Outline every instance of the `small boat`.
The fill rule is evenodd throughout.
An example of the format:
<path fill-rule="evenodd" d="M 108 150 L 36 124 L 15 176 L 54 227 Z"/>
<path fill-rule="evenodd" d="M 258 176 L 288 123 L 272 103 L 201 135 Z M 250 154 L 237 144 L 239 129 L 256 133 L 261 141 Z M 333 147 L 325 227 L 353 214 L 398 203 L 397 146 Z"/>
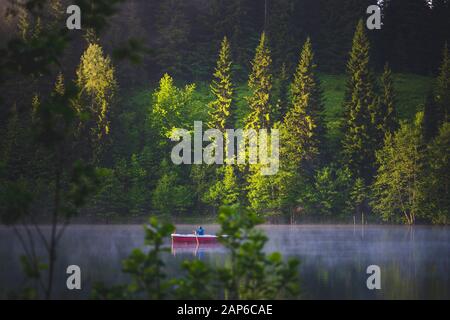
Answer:
<path fill-rule="evenodd" d="M 186 234 L 173 234 L 171 235 L 172 239 L 172 243 L 190 243 L 194 244 L 213 243 L 217 243 L 219 238 L 218 236 L 214 235 L 206 235 Z"/>

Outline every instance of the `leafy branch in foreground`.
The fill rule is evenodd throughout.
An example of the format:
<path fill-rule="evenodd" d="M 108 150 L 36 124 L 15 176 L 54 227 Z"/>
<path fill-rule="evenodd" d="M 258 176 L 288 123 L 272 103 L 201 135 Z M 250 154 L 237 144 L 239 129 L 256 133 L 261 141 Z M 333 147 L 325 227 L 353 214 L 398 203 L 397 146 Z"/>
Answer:
<path fill-rule="evenodd" d="M 158 222 L 155 218 L 151 218 L 149 226 L 145 226 L 146 238 L 145 245 L 150 246 L 150 250 L 146 253 L 140 249 L 135 249 L 123 263 L 123 271 L 131 276 L 131 283 L 109 288 L 102 284 L 96 284 L 92 296 L 98 299 L 132 299 L 137 298 L 160 299 L 166 298 L 195 299 L 273 299 L 289 297 L 295 297 L 298 293 L 298 260 L 292 259 L 284 262 L 280 253 L 276 252 L 268 255 L 263 250 L 268 239 L 263 233 L 254 227 L 263 221 L 254 213 L 236 206 L 221 207 L 219 211 L 219 217 L 221 241 L 229 253 L 224 266 L 216 268 L 200 260 L 186 260 L 182 262 L 183 277 L 168 279 L 163 270 L 165 264 L 160 255 L 169 250 L 163 246 L 164 240 L 170 236 L 174 229 L 173 225 Z"/>
<path fill-rule="evenodd" d="M 218 269 L 219 279 L 223 286 L 225 299 L 273 299 L 296 294 L 298 292 L 297 269 L 298 263 L 297 259 L 291 259 L 284 263 L 281 254 L 277 252 L 267 255 L 263 250 L 268 238 L 255 227 L 263 221 L 256 213 L 237 206 L 221 207 L 219 217 L 221 241 L 230 253 L 230 261 L 226 266 Z"/>
<path fill-rule="evenodd" d="M 0 221 L 11 226 L 19 239 L 25 253 L 21 260 L 27 277 L 35 281 L 35 288 L 26 288 L 21 296 L 28 298 L 37 298 L 41 295 L 47 299 L 51 299 L 58 243 L 70 220 L 97 188 L 103 172 L 89 163 L 85 163 L 74 153 L 75 127 L 83 121 L 80 113 L 73 108 L 73 103 L 78 92 L 74 85 L 65 86 L 61 73 L 54 88 L 49 95 L 34 95 L 33 100 L 30 124 L 33 141 L 29 163 L 37 163 L 40 170 L 33 170 L 22 171 L 16 176 L 5 174 L 9 169 L 7 161 L 0 160 Z M 61 69 L 61 62 L 65 50 L 74 39 L 70 37 L 57 8 L 53 8 L 54 16 L 45 14 L 58 1 L 33 0 L 23 1 L 11 0 L 11 15 L 19 15 L 19 25 L 20 35 L 9 40 L 5 47 L 0 48 L 0 84 L 10 77 L 23 76 L 26 82 L 43 81 L 42 75 L 49 75 Z M 107 20 L 117 11 L 117 6 L 122 0 L 102 0 L 93 2 L 89 0 L 78 0 L 74 2 L 82 8 L 84 29 L 99 32 L 107 26 Z M 38 225 L 37 220 L 40 211 L 50 214 L 50 225 L 49 230 Z M 36 186 L 44 188 L 48 196 L 42 206 L 38 205 L 39 197 Z M 44 246 L 46 257 L 43 263 L 37 253 L 38 244 Z M 43 269 L 48 271 L 45 279 L 42 273 Z M 36 21 L 36 25 L 30 26 L 29 21 Z M 14 134 L 19 130 L 16 124 L 15 129 Z"/>

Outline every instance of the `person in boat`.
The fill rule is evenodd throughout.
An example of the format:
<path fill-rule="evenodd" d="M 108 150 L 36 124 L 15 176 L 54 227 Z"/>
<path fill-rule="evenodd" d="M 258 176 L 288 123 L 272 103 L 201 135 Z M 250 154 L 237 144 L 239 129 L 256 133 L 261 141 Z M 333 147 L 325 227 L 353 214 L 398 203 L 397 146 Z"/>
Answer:
<path fill-rule="evenodd" d="M 204 230 L 202 226 L 199 226 L 195 232 L 196 235 L 204 235 Z"/>

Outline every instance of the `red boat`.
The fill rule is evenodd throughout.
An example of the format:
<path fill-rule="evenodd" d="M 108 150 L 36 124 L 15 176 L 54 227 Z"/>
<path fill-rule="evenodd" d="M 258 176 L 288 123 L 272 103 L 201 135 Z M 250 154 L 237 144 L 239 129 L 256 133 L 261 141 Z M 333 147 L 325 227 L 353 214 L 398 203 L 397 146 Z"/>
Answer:
<path fill-rule="evenodd" d="M 172 239 L 172 242 L 177 243 L 190 243 L 194 244 L 211 243 L 217 243 L 219 237 L 215 235 L 205 235 L 185 234 L 173 234 L 171 235 Z"/>

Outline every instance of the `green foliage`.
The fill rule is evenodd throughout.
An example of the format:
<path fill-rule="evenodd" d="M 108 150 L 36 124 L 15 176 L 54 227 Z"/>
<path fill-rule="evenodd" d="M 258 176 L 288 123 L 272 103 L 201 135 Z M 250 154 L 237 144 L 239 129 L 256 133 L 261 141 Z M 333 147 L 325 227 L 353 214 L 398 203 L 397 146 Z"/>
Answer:
<path fill-rule="evenodd" d="M 185 272 L 185 276 L 174 280 L 174 284 L 176 288 L 175 292 L 175 296 L 177 299 L 196 300 L 206 300 L 220 298 L 218 295 L 218 284 L 216 272 L 211 266 L 200 260 L 192 260 L 194 261 L 185 260 L 182 264 L 182 268 Z"/>
<path fill-rule="evenodd" d="M 82 99 L 77 107 L 79 113 L 86 113 L 95 120 L 97 125 L 94 131 L 99 139 L 104 135 L 109 134 L 109 122 L 108 117 L 110 106 L 116 90 L 116 82 L 114 74 L 114 68 L 109 57 L 104 55 L 101 46 L 95 43 L 91 43 L 81 57 L 80 64 L 77 70 L 77 84 L 81 94 L 80 99 Z"/>
<path fill-rule="evenodd" d="M 375 116 L 374 112 L 376 107 L 374 96 L 372 78 L 369 69 L 369 53 L 370 45 L 365 30 L 364 22 L 360 20 L 357 26 L 353 40 L 353 44 L 349 59 L 347 66 L 348 79 L 346 96 L 344 101 L 345 115 L 343 146 L 343 154 L 344 160 L 352 172 L 355 177 L 361 177 L 369 184 L 374 171 L 373 165 L 375 158 L 373 146 L 376 141 L 376 129 L 373 122 Z"/>
<path fill-rule="evenodd" d="M 272 175 L 261 175 L 261 165 L 251 165 L 246 180 L 247 184 L 246 189 L 248 202 L 251 209 L 259 213 L 277 212 L 285 208 L 293 203 L 293 196 L 299 183 L 298 176 L 292 167 L 286 168 L 282 166 L 276 174 Z"/>
<path fill-rule="evenodd" d="M 29 213 L 30 207 L 32 203 L 33 197 L 28 184 L 23 178 L 16 181 L 10 181 L 2 179 L 0 186 L 0 221 L 4 224 L 9 225 L 17 223 L 27 216 Z"/>
<path fill-rule="evenodd" d="M 423 215 L 421 204 L 423 197 L 424 168 L 425 160 L 422 132 L 423 113 L 418 113 L 416 120 L 413 124 L 402 123 L 399 130 L 394 134 L 387 134 L 383 148 L 376 153 L 377 158 L 378 172 L 373 186 L 374 196 L 373 209 L 386 221 L 402 221 L 408 224 L 414 224 L 417 217 Z"/>
<path fill-rule="evenodd" d="M 213 183 L 203 196 L 203 201 L 214 206 L 215 207 L 219 207 L 223 205 L 231 205 L 239 202 L 240 195 L 240 191 L 236 175 L 234 166 L 230 165 L 226 165 L 216 169 L 217 178 L 214 184 Z"/>
<path fill-rule="evenodd" d="M 117 212 L 134 215 L 143 214 L 150 206 L 151 201 L 150 192 L 148 185 L 148 173 L 143 164 L 143 157 L 133 154 L 129 161 L 122 158 L 115 163 L 114 169 L 110 169 L 104 168 L 101 189 L 91 205 L 99 212 L 104 213 Z"/>
<path fill-rule="evenodd" d="M 442 57 L 442 61 L 439 70 L 439 74 L 435 82 L 435 86 L 433 92 L 429 94 L 424 106 L 424 122 L 423 126 L 424 132 L 424 137 L 426 141 L 429 141 L 436 137 L 439 133 L 440 126 L 444 123 L 450 121 L 449 111 L 450 109 L 450 55 L 447 42 L 445 44 Z"/>
<path fill-rule="evenodd" d="M 74 156 L 77 138 L 75 134 L 77 126 L 85 124 L 86 118 L 79 109 L 86 106 L 78 99 L 84 95 L 91 95 L 92 101 L 97 101 L 110 96 L 106 89 L 112 81 L 105 85 L 103 79 L 111 80 L 113 72 L 103 70 L 99 72 L 96 67 L 109 67 L 109 61 L 100 59 L 101 51 L 92 49 L 94 58 L 100 58 L 95 61 L 90 61 L 91 56 L 88 52 L 78 71 L 78 88 L 71 83 L 66 86 L 61 72 L 58 75 L 55 87 L 42 87 L 43 83 L 47 84 L 49 79 L 42 77 L 60 69 L 63 52 L 70 42 L 65 25 L 62 23 L 61 4 L 58 0 L 48 1 L 28 1 L 24 3 L 16 3 L 22 12 L 19 21 L 20 35 L 9 40 L 6 47 L 0 49 L 0 63 L 1 83 L 5 80 L 5 74 L 10 79 L 21 79 L 17 83 L 35 83 L 41 92 L 32 92 L 33 98 L 27 96 L 29 88 L 20 91 L 25 97 L 26 103 L 22 106 L 22 115 L 13 120 L 8 130 L 13 138 L 10 144 L 2 148 L 1 175 L 0 191 L 2 195 L 0 201 L 2 221 L 12 224 L 26 255 L 21 259 L 26 276 L 38 284 L 42 290 L 38 291 L 34 288 L 27 288 L 22 296 L 26 298 L 39 298 L 38 293 L 43 292 L 45 298 L 50 299 L 52 294 L 57 244 L 70 219 L 94 192 L 98 186 L 102 173 L 94 167 L 79 160 L 82 156 Z M 90 2 L 81 0 L 76 3 L 82 7 L 84 27 L 99 31 L 112 14 L 115 6 L 119 0 Z M 14 155 L 11 151 L 23 131 L 28 136 L 28 144 L 21 147 L 30 149 L 22 154 L 30 166 L 16 176 L 6 176 L 3 171 L 17 166 L 10 161 Z M 50 237 L 44 237 L 36 218 L 42 211 L 51 215 Z M 108 131 L 108 127 L 105 123 L 107 105 L 100 102 L 96 117 L 92 120 L 93 124 Z M 38 243 L 45 249 L 45 264 L 36 255 Z M 37 185 L 44 188 L 46 201 L 38 201 L 40 195 Z M 37 241 L 30 231 L 30 224 L 40 236 Z M 44 269 L 48 269 L 45 280 L 41 277 Z M 26 125 L 19 130 L 23 118 Z M 16 224 L 21 224 L 23 228 L 17 229 Z M 32 77 L 22 79 L 20 75 Z M 14 97 L 13 101 L 20 101 Z"/>
<path fill-rule="evenodd" d="M 300 206 L 304 208 L 307 214 L 318 215 L 316 216 L 329 218 L 338 217 L 345 217 L 351 214 L 353 208 L 351 200 L 352 198 L 354 187 L 353 177 L 349 169 L 345 168 L 341 168 L 334 166 L 327 166 L 317 171 L 311 184 L 307 182 L 303 184 L 298 202 Z M 354 193 L 355 197 L 360 193 Z"/>
<path fill-rule="evenodd" d="M 439 113 L 443 122 L 450 122 L 450 53 L 447 41 L 446 41 L 443 51 L 441 64 L 439 70 L 439 74 L 436 81 L 435 98 L 439 109 Z"/>
<path fill-rule="evenodd" d="M 272 116 L 273 111 L 270 102 L 270 98 L 272 86 L 272 80 L 271 67 L 272 61 L 265 33 L 263 31 L 252 63 L 252 70 L 249 77 L 248 86 L 252 94 L 247 99 L 248 105 L 250 112 L 245 121 L 245 129 L 253 128 L 251 129 L 269 128 L 273 121 Z"/>
<path fill-rule="evenodd" d="M 274 122 L 280 122 L 285 117 L 288 110 L 289 104 L 289 80 L 290 76 L 288 75 L 288 71 L 286 66 L 287 65 L 283 63 L 280 68 L 280 70 L 274 79 L 273 91 L 272 98 L 273 102 L 272 103 L 275 107 Z"/>
<path fill-rule="evenodd" d="M 165 172 L 158 181 L 152 195 L 152 204 L 154 208 L 163 214 L 167 215 L 178 212 L 182 212 L 192 207 L 193 203 L 193 193 L 187 185 L 180 184 L 178 175 L 175 170 L 170 172 Z"/>
<path fill-rule="evenodd" d="M 378 107 L 379 111 L 377 114 L 376 125 L 378 126 L 379 136 L 378 140 L 382 143 L 384 139 L 384 135 L 389 132 L 394 133 L 398 126 L 398 117 L 396 107 L 396 93 L 394 87 L 394 83 L 391 70 L 388 64 L 386 64 L 381 78 L 381 91 L 380 104 Z"/>
<path fill-rule="evenodd" d="M 182 263 L 184 273 L 178 278 L 168 279 L 164 271 L 165 265 L 160 255 L 169 250 L 164 244 L 164 240 L 175 230 L 173 225 L 158 222 L 155 217 L 150 219 L 150 224 L 145 227 L 145 244 L 150 247 L 147 253 L 139 249 L 135 249 L 123 263 L 123 271 L 131 276 L 131 283 L 124 285 L 120 285 L 108 288 L 101 284 L 96 285 L 93 292 L 93 297 L 99 299 L 134 299 L 138 298 L 159 299 L 169 298 L 190 299 L 212 299 L 216 298 L 235 299 L 278 299 L 292 297 L 298 293 L 298 261 L 294 259 L 284 261 L 279 253 L 264 254 L 263 250 L 268 238 L 255 228 L 262 220 L 254 213 L 236 206 L 220 208 L 219 217 L 221 241 L 230 254 L 228 262 L 223 266 L 215 268 L 199 260 L 187 260 Z"/>
<path fill-rule="evenodd" d="M 237 206 L 231 207 L 222 207 L 219 213 L 219 222 L 221 225 L 220 235 L 227 235 L 221 238 L 221 242 L 230 251 L 230 264 L 219 271 L 219 279 L 223 283 L 225 292 L 225 299 L 273 299 L 297 293 L 297 271 L 298 261 L 292 259 L 285 263 L 283 262 L 279 253 L 273 253 L 267 256 L 263 251 L 264 246 L 268 238 L 254 227 L 262 221 L 254 212 L 246 210 Z"/>
<path fill-rule="evenodd" d="M 210 119 L 208 123 L 208 128 L 218 129 L 224 132 L 225 128 L 233 128 L 233 115 L 230 114 L 232 110 L 232 106 L 233 89 L 231 81 L 231 66 L 232 64 L 231 59 L 230 46 L 226 36 L 222 41 L 219 56 L 214 74 L 214 78 L 211 84 L 211 90 L 216 99 L 209 103 L 209 113 Z"/>
<path fill-rule="evenodd" d="M 291 87 L 291 100 L 290 107 L 285 116 L 281 125 L 281 139 L 282 143 L 280 153 L 280 169 L 275 176 L 261 176 L 259 172 L 259 166 L 252 165 L 247 180 L 247 195 L 250 207 L 258 212 L 265 211 L 274 211 L 294 205 L 297 198 L 300 185 L 308 180 L 304 175 L 312 174 L 314 166 L 318 164 L 319 144 L 323 141 L 324 135 L 322 116 L 323 106 L 320 85 L 315 72 L 314 56 L 309 38 L 303 47 Z"/>
<path fill-rule="evenodd" d="M 96 168 L 91 165 L 86 164 L 79 160 L 74 162 L 70 178 L 68 182 L 68 189 L 65 198 L 71 204 L 65 208 L 66 218 L 74 215 L 78 212 L 76 209 L 84 206 L 90 196 L 96 193 L 101 182 L 104 172 L 102 169 Z"/>
<path fill-rule="evenodd" d="M 302 49 L 298 65 L 295 72 L 293 81 L 291 85 L 291 105 L 289 110 L 284 119 L 285 132 L 287 133 L 283 140 L 283 157 L 286 157 L 286 161 L 298 164 L 308 162 L 310 167 L 313 161 L 316 160 L 319 153 L 319 145 L 323 141 L 324 131 L 322 117 L 323 109 L 322 94 L 319 81 L 315 72 L 316 67 L 310 39 L 308 37 Z"/>
<path fill-rule="evenodd" d="M 427 165 L 423 190 L 425 194 L 423 203 L 425 214 L 433 223 L 440 224 L 450 224 L 450 196 L 449 192 L 450 172 L 450 162 L 449 158 L 450 152 L 450 123 L 448 122 L 441 127 L 439 135 L 431 142 L 428 148 L 429 152 L 427 154 Z"/>
<path fill-rule="evenodd" d="M 423 110 L 424 114 L 423 129 L 423 133 L 425 141 L 429 141 L 436 137 L 439 131 L 439 125 L 441 121 L 441 116 L 439 111 L 438 106 L 433 95 L 429 94 L 425 102 Z"/>
<path fill-rule="evenodd" d="M 173 129 L 178 128 L 190 128 L 192 125 L 186 115 L 192 109 L 193 99 L 193 95 L 196 87 L 195 84 L 187 85 L 181 90 L 174 85 L 172 77 L 166 74 L 160 79 L 159 87 L 153 94 L 152 114 L 151 114 L 153 123 L 159 128 L 160 132 L 163 137 L 170 137 Z"/>

